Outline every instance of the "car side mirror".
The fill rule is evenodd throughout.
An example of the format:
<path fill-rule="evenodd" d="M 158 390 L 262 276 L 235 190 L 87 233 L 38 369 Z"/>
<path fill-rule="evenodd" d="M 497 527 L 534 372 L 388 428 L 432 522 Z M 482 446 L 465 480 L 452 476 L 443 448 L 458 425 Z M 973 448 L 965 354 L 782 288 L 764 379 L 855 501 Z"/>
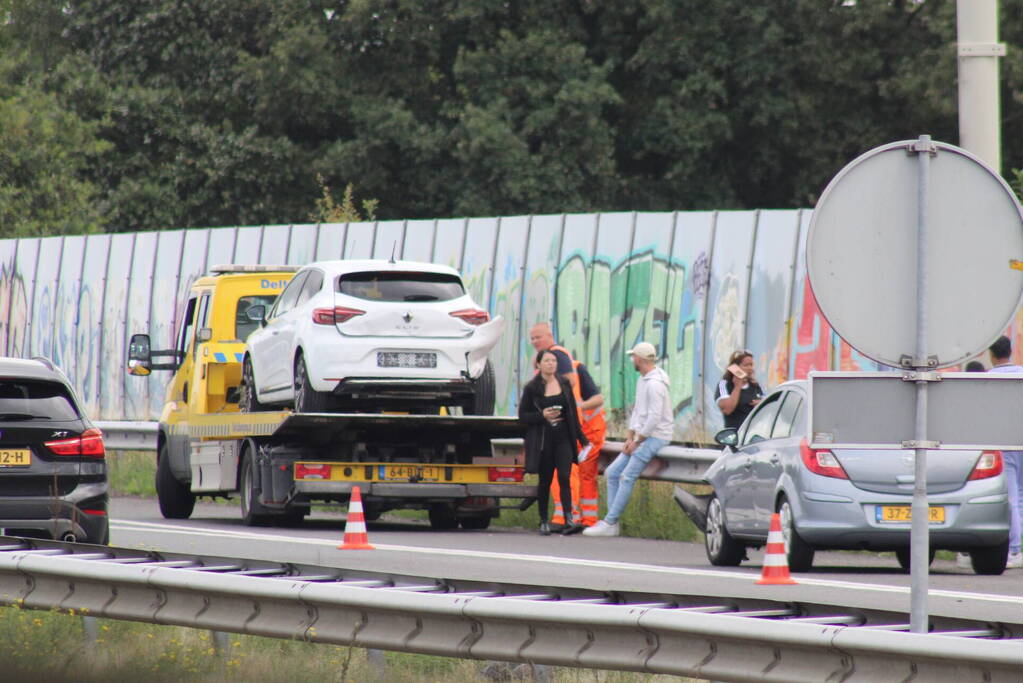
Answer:
<path fill-rule="evenodd" d="M 212 338 L 212 332 L 211 328 L 204 327 L 199 329 L 196 337 L 198 342 L 201 343 L 209 342 Z"/>
<path fill-rule="evenodd" d="M 738 431 L 734 428 L 726 428 L 717 433 L 714 438 L 715 442 L 723 446 L 729 446 L 733 447 L 737 445 L 738 441 Z"/>
<path fill-rule="evenodd" d="M 258 323 L 265 326 L 265 321 L 266 309 L 265 305 L 257 304 L 249 307 L 245 314 L 249 321 Z"/>
<path fill-rule="evenodd" d="M 128 350 L 128 357 L 127 366 L 129 374 L 136 376 L 147 376 L 151 373 L 152 367 L 152 358 L 149 334 L 134 334 L 130 340 Z"/>

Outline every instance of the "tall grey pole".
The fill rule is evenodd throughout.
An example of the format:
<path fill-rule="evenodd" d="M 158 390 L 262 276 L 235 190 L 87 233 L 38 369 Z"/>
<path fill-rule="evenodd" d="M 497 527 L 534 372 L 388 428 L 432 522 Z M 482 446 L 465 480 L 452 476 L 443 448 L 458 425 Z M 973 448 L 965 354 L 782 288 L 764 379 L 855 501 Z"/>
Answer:
<path fill-rule="evenodd" d="M 928 379 L 918 378 L 916 384 L 914 491 L 911 509 L 911 632 L 924 633 L 928 632 L 929 546 L 929 507 L 927 497 L 927 415 Z M 914 147 L 918 161 L 917 280 L 916 350 L 911 363 L 917 373 L 923 373 L 931 369 L 927 364 L 928 343 L 926 306 L 928 281 L 927 260 L 928 194 L 931 155 L 935 149 L 929 135 L 921 135 Z"/>
<path fill-rule="evenodd" d="M 997 0 L 957 0 L 957 48 L 958 72 L 959 144 L 982 159 L 997 172 L 1001 173 L 1000 136 L 999 60 L 1006 55 L 1005 45 L 998 42 Z"/>

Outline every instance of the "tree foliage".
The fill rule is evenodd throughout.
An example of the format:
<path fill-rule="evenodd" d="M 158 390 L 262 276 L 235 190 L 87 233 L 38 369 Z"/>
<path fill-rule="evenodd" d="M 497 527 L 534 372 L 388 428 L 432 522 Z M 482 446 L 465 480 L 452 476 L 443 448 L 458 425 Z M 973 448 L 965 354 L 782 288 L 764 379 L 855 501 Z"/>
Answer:
<path fill-rule="evenodd" d="M 621 0 L 609 4 L 586 0 L 174 0 L 0 0 L 0 235 L 298 222 L 342 210 L 324 187 L 354 184 L 362 195 L 377 198 L 380 219 L 586 211 L 798 207 L 811 205 L 838 168 L 873 146 L 926 133 L 942 141 L 958 142 L 954 0 L 714 0 Z M 1010 134 L 1023 109 L 1023 0 L 1002 0 L 1000 31 L 1010 55 L 1003 61 L 1004 167 L 1023 167 L 1023 140 Z"/>

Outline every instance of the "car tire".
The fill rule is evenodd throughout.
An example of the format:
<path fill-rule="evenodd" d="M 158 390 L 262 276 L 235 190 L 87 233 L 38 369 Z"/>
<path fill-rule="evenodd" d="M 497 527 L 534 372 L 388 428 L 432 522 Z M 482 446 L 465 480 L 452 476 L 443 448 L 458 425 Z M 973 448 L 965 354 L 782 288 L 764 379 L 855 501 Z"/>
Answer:
<path fill-rule="evenodd" d="M 494 414 L 496 402 L 496 382 L 494 370 L 490 361 L 488 360 L 482 373 L 475 381 L 473 401 L 465 410 L 465 414 L 489 416 Z"/>
<path fill-rule="evenodd" d="M 451 505 L 442 503 L 440 504 L 434 504 L 430 506 L 428 514 L 431 527 L 435 530 L 452 530 L 457 528 L 459 523 L 457 518 Z"/>
<path fill-rule="evenodd" d="M 900 548 L 895 550 L 895 556 L 901 568 L 906 571 L 911 571 L 911 548 L 907 547 L 908 548 Z M 930 566 L 936 555 L 936 548 L 930 548 L 929 551 L 928 562 L 928 566 Z"/>
<path fill-rule="evenodd" d="M 745 548 L 743 544 L 735 540 L 729 533 L 725 525 L 723 507 L 718 497 L 714 494 L 707 503 L 707 525 L 705 535 L 705 548 L 708 559 L 713 566 L 738 566 L 745 557 Z"/>
<path fill-rule="evenodd" d="M 178 481 L 171 471 L 166 442 L 164 440 L 159 446 L 157 467 L 155 481 L 159 506 L 162 516 L 167 519 L 188 519 L 194 510 L 196 498 L 189 488 Z"/>
<path fill-rule="evenodd" d="M 294 408 L 297 413 L 320 413 L 327 412 L 330 401 L 330 395 L 324 392 L 317 391 L 311 387 L 304 356 L 300 354 L 295 361 L 294 372 Z"/>
<path fill-rule="evenodd" d="M 84 540 L 85 543 L 97 545 L 109 545 L 109 521 L 104 519 L 99 530 L 93 534 L 87 536 Z"/>
<path fill-rule="evenodd" d="M 459 521 L 462 528 L 468 530 L 483 530 L 489 528 L 492 518 L 489 514 L 486 514 L 463 518 Z"/>
<path fill-rule="evenodd" d="M 786 497 L 782 496 L 779 500 L 777 510 L 780 517 L 782 532 L 786 542 L 787 560 L 790 571 L 799 572 L 809 571 L 812 567 L 815 552 L 814 548 L 802 539 L 795 528 L 794 517 L 791 504 Z"/>
<path fill-rule="evenodd" d="M 972 566 L 976 575 L 1000 575 L 1004 573 L 1007 564 L 1009 544 L 1005 542 L 997 545 L 974 548 L 969 551 Z"/>
<path fill-rule="evenodd" d="M 239 404 L 241 412 L 250 413 L 258 412 L 267 410 L 267 406 L 258 401 L 251 360 L 247 355 L 243 362 L 241 388 L 241 394 Z"/>
<path fill-rule="evenodd" d="M 245 526 L 265 526 L 269 524 L 271 518 L 259 500 L 260 490 L 256 488 L 255 483 L 254 460 L 251 453 L 245 453 L 242 458 L 239 482 L 241 519 Z"/>

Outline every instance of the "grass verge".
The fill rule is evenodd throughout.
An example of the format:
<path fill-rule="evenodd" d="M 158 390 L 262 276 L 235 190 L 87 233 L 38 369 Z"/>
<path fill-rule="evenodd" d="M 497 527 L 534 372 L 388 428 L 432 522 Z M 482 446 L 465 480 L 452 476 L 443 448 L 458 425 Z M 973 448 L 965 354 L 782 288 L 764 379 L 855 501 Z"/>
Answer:
<path fill-rule="evenodd" d="M 97 618 L 97 635 L 94 640 L 86 636 L 82 614 L 25 610 L 18 607 L 1 607 L 0 612 L 0 661 L 4 662 L 4 679 L 29 682 L 76 681 L 84 683 L 135 683 L 140 680 L 155 683 L 234 681 L 259 681 L 269 683 L 313 683 L 361 681 L 431 683 L 438 681 L 480 681 L 487 662 L 391 652 L 383 653 L 382 659 L 371 659 L 365 649 L 231 634 L 222 639 L 220 652 L 210 631 Z M 554 683 L 586 681 L 613 683 L 680 680 L 674 677 L 623 672 L 552 668 L 549 679 Z"/>
<path fill-rule="evenodd" d="M 148 451 L 108 451 L 106 457 L 108 470 L 109 484 L 112 495 L 156 497 L 155 487 L 156 453 Z"/>

